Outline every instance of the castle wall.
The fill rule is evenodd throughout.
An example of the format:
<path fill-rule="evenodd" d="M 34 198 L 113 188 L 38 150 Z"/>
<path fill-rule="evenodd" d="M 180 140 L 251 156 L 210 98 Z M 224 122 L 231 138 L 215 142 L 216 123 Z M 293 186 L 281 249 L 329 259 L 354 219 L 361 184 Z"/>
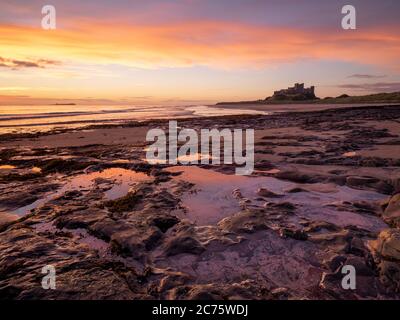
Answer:
<path fill-rule="evenodd" d="M 274 92 L 274 95 L 282 95 L 301 94 L 307 94 L 314 95 L 315 86 L 311 86 L 310 88 L 304 88 L 304 83 L 297 83 L 293 86 L 295 87 L 289 87 L 286 89 L 279 90 Z"/>

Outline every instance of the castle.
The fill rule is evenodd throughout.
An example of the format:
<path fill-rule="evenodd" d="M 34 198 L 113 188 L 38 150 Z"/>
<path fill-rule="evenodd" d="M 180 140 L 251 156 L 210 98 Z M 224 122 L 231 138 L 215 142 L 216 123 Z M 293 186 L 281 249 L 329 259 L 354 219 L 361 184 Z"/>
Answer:
<path fill-rule="evenodd" d="M 315 98 L 315 91 L 314 93 L 315 87 L 313 86 L 306 88 L 304 87 L 304 83 L 297 83 L 293 86 L 295 87 L 290 87 L 286 89 L 282 89 L 274 92 L 274 97 L 278 96 L 295 95 L 303 95 L 311 98 Z"/>

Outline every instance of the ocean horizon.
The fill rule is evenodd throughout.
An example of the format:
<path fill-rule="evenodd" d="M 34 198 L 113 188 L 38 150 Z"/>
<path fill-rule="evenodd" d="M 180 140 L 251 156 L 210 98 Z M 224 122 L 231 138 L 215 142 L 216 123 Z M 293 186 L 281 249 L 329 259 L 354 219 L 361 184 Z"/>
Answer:
<path fill-rule="evenodd" d="M 156 119 L 164 119 L 168 118 L 175 119 L 190 117 L 219 116 L 241 114 L 266 114 L 266 112 L 254 110 L 248 110 L 244 108 L 232 109 L 222 108 L 204 105 L 172 106 L 159 106 L 161 105 L 145 106 L 109 105 L 105 106 L 95 105 L 21 105 L 17 106 L 14 105 L 10 106 L 0 106 L 0 133 L 4 133 L 45 131 L 52 130 L 56 128 L 74 128 L 94 124 L 119 123 L 130 121 L 142 121 Z"/>
<path fill-rule="evenodd" d="M 6 105 L 0 106 L 0 134 L 13 133 L 44 132 L 56 129 L 69 129 L 78 128 L 94 124 L 107 124 L 111 123 L 115 124 L 133 121 L 140 121 L 166 119 L 174 120 L 193 117 L 194 118 L 216 116 L 243 115 L 266 115 L 279 112 L 300 111 L 309 111 L 343 107 L 354 107 L 361 106 L 364 104 L 357 103 L 353 104 L 300 104 L 248 105 L 244 104 L 232 106 L 202 105 L 180 105 L 182 106 L 158 105 L 135 106 L 129 105 L 91 105 L 77 104 L 72 105 L 68 104 L 50 105 Z M 391 104 L 373 103 L 368 103 L 369 106 L 389 105 Z"/>

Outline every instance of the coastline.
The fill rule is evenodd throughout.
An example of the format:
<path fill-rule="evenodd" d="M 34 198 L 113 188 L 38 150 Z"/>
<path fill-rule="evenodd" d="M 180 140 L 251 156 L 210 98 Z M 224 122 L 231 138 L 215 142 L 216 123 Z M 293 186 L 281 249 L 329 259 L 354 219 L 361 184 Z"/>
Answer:
<path fill-rule="evenodd" d="M 74 291 L 74 297 L 104 299 L 195 299 L 201 297 L 220 299 L 323 299 L 398 298 L 396 278 L 390 278 L 385 267 L 397 258 L 383 249 L 382 243 L 389 243 L 396 248 L 400 216 L 392 208 L 399 204 L 395 195 L 400 191 L 400 105 L 337 108 L 324 110 L 296 111 L 266 115 L 225 116 L 178 119 L 179 126 L 197 129 L 206 128 L 255 128 L 255 172 L 249 177 L 234 176 L 232 165 L 211 166 L 151 165 L 145 161 L 146 133 L 149 128 L 168 127 L 168 119 L 120 124 L 98 125 L 25 135 L 10 135 L 1 139 L 0 182 L 0 261 L 8 261 L 9 253 L 20 267 L 3 269 L 0 288 L 18 288 L 4 293 L 15 299 L 66 299 Z M 57 266 L 58 290 L 37 292 L 35 284 L 35 274 L 30 272 L 48 264 Z M 336 268 L 344 263 L 355 264 L 362 270 L 356 291 L 341 291 Z M 85 283 L 91 283 L 89 291 Z"/>
<path fill-rule="evenodd" d="M 285 117 L 287 113 L 309 113 L 325 111 L 333 111 L 339 109 L 358 109 L 369 108 L 392 107 L 400 106 L 400 102 L 393 104 L 357 104 L 353 105 L 349 104 L 337 105 L 333 105 L 329 104 L 325 105 L 303 104 L 281 105 L 269 105 L 266 110 L 266 105 L 258 106 L 260 105 L 210 105 L 210 107 L 225 109 L 233 109 L 237 111 L 237 114 L 227 115 L 208 115 L 197 116 L 193 115 L 187 116 L 183 116 L 176 118 L 172 116 L 172 119 L 184 122 L 193 120 L 206 121 L 213 120 L 217 121 L 232 120 L 243 118 L 246 119 L 256 118 L 265 119 L 263 118 Z M 74 131 L 79 131 L 99 129 L 144 126 L 150 126 L 160 124 L 166 124 L 171 118 L 147 119 L 143 120 L 131 119 L 124 119 L 105 120 L 91 120 L 90 125 L 80 121 L 71 121 L 54 123 L 57 125 L 63 125 L 77 124 L 78 126 L 70 128 L 66 127 L 58 127 L 50 130 L 19 133 L 0 133 L 0 141 L 5 141 L 22 138 L 37 137 L 44 135 L 49 135 Z M 259 114 L 240 113 L 242 110 L 267 112 L 265 115 Z M 40 126 L 40 124 L 34 126 Z"/>

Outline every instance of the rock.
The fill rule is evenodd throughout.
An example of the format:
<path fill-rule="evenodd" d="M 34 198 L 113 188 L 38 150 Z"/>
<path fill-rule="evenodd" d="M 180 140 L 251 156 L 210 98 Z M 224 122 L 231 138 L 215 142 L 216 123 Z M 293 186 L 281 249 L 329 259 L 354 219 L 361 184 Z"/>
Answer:
<path fill-rule="evenodd" d="M 234 166 L 201 166 L 205 171 L 179 171 L 164 165 L 152 165 L 144 163 L 143 155 L 147 142 L 137 143 L 125 138 L 136 136 L 134 127 L 166 127 L 165 121 L 144 123 L 130 122 L 116 128 L 113 124 L 105 125 L 98 133 L 109 137 L 98 145 L 87 145 L 90 139 L 81 140 L 76 147 L 58 147 L 35 150 L 0 150 L 3 160 L 19 168 L 0 187 L 0 203 L 8 205 L 5 212 L 43 198 L 50 200 L 14 222 L 0 215 L 0 299 L 282 299 L 390 299 L 397 296 L 387 293 L 400 290 L 400 266 L 396 256 L 394 236 L 381 242 L 372 259 L 363 242 L 367 239 L 376 239 L 383 218 L 392 225 L 398 216 L 396 195 L 388 200 L 381 210 L 375 207 L 365 192 L 349 193 L 344 201 L 333 203 L 334 208 L 323 205 L 336 199 L 338 185 L 393 194 L 392 189 L 400 192 L 397 168 L 400 160 L 354 156 L 343 160 L 342 153 L 373 149 L 378 137 L 388 137 L 388 133 L 374 127 L 371 121 L 400 120 L 400 106 L 378 106 L 262 116 L 236 116 L 208 119 L 183 120 L 182 127 L 192 127 L 196 130 L 206 127 L 251 127 L 274 140 L 256 146 L 255 174 L 261 182 L 271 176 L 296 182 L 332 184 L 327 190 L 321 190 L 319 186 L 282 182 L 284 190 L 244 179 L 224 186 L 224 195 L 233 190 L 226 205 L 222 200 L 219 223 L 204 225 L 191 215 L 192 204 L 203 203 L 206 211 L 215 197 L 203 198 L 203 188 L 206 194 L 215 173 L 225 174 L 225 179 L 216 174 L 217 185 L 233 179 Z M 106 191 L 120 183 L 101 171 L 110 168 L 124 168 L 150 174 L 152 182 L 133 181 L 126 197 L 108 199 Z M 55 197 L 48 197 L 47 186 L 55 182 L 53 173 L 64 173 L 57 176 L 60 187 L 78 176 L 87 164 L 86 173 L 100 171 L 85 178 L 99 177 L 92 184 L 66 190 Z M 46 264 L 54 264 L 57 272 L 57 290 L 41 290 L 41 267 Z M 355 265 L 357 273 L 357 291 L 345 290 L 340 286 L 344 275 L 340 271 L 343 264 Z M 42 175 L 26 174 L 32 167 L 44 165 Z M 313 136 L 287 135 L 288 131 L 302 133 L 299 129 L 311 130 Z M 327 272 L 323 282 L 326 289 L 318 287 L 322 272 Z M 315 191 L 326 191 L 317 201 Z M 125 179 L 123 175 L 121 190 L 125 196 Z M 85 136 L 86 130 L 71 135 Z M 378 142 L 388 146 L 389 138 Z M 397 137 L 392 150 L 400 145 Z M 286 159 L 277 155 L 286 151 Z M 31 155 L 31 160 L 18 157 Z M 49 193 L 58 187 L 48 188 Z M 272 164 L 279 163 L 279 170 Z M 382 292 L 378 286 L 386 286 Z"/>
<path fill-rule="evenodd" d="M 282 172 L 277 173 L 275 177 L 279 179 L 292 181 L 298 183 L 312 183 L 323 182 L 326 178 L 315 174 L 313 175 L 297 171 L 280 171 Z"/>
<path fill-rule="evenodd" d="M 268 203 L 267 207 L 273 209 L 278 209 L 284 211 L 281 213 L 289 213 L 296 209 L 296 206 L 293 204 L 289 202 L 277 202 L 279 203 L 268 202 Z"/>
<path fill-rule="evenodd" d="M 146 252 L 155 248 L 160 242 L 164 235 L 158 227 L 150 224 L 150 220 L 143 219 L 140 215 L 133 215 L 128 219 L 124 219 L 116 220 L 108 218 L 104 218 L 87 226 L 89 232 L 99 238 L 111 243 L 112 251 L 125 257 L 130 256 L 139 259 L 143 258 L 146 254 Z"/>
<path fill-rule="evenodd" d="M 344 290 L 341 286 L 341 281 L 343 277 L 341 273 L 341 268 L 333 272 L 323 272 L 320 281 L 319 286 L 324 292 L 324 296 L 331 295 L 333 299 L 339 300 L 340 299 L 356 299 L 355 295 L 352 290 Z"/>
<path fill-rule="evenodd" d="M 304 241 L 308 239 L 308 235 L 302 230 L 287 228 L 281 228 L 279 231 L 279 235 L 284 238 L 292 238 L 296 240 L 299 240 Z"/>
<path fill-rule="evenodd" d="M 253 210 L 247 209 L 237 213 L 229 217 L 227 217 L 218 222 L 218 227 L 225 231 L 237 233 L 244 232 L 249 233 L 253 233 L 257 231 L 262 230 L 269 229 L 267 217 L 267 213 L 263 211 L 259 210 Z"/>
<path fill-rule="evenodd" d="M 347 185 L 355 187 L 363 187 L 368 184 L 375 183 L 379 181 L 378 179 L 370 177 L 352 176 L 350 176 L 346 178 L 346 181 Z"/>
<path fill-rule="evenodd" d="M 274 299 L 281 300 L 286 300 L 290 297 L 289 290 L 288 288 L 280 287 L 279 287 L 272 290 L 271 291 L 271 295 L 272 295 Z"/>
<path fill-rule="evenodd" d="M 162 216 L 160 217 L 155 217 L 155 218 L 151 220 L 151 224 L 155 225 L 157 227 L 164 233 L 167 231 L 179 222 L 179 220 L 177 217 L 173 216 Z"/>
<path fill-rule="evenodd" d="M 372 251 L 373 256 L 379 272 L 379 278 L 381 282 L 386 288 L 392 292 L 399 293 L 400 291 L 400 231 L 395 229 L 386 229 L 381 232 L 376 241 L 370 241 L 370 248 Z"/>
<path fill-rule="evenodd" d="M 343 255 L 336 255 L 331 258 L 328 260 L 322 262 L 327 265 L 332 272 L 336 272 L 340 266 L 340 269 L 344 264 L 347 258 Z"/>
<path fill-rule="evenodd" d="M 65 237 L 61 235 L 52 238 L 49 234 L 38 235 L 31 229 L 20 226 L 16 226 L 1 233 L 0 234 L 0 299 L 23 299 L 27 300 L 38 299 L 52 300 L 57 299 L 63 300 L 74 299 L 81 299 L 85 300 L 92 299 L 98 300 L 109 299 L 132 299 L 139 298 L 139 294 L 144 288 L 138 285 L 135 269 L 125 267 L 120 263 L 108 262 L 99 258 L 97 253 L 87 245 L 78 243 L 76 238 Z M 46 265 L 54 265 L 57 274 L 56 283 L 56 290 L 43 290 L 40 284 L 42 276 L 41 269 Z M 124 275 L 129 275 L 129 279 Z"/>
<path fill-rule="evenodd" d="M 134 229 L 133 230 L 129 228 L 124 231 L 117 231 L 111 235 L 111 242 L 113 246 L 114 251 L 126 256 L 130 256 L 140 258 L 146 251 L 154 249 L 163 235 L 161 231 L 157 228 L 153 227 L 149 227 L 146 231 L 141 232 Z"/>
<path fill-rule="evenodd" d="M 17 220 L 20 217 L 6 212 L 0 212 L 0 233 L 2 229 L 4 229 L 11 224 Z"/>
<path fill-rule="evenodd" d="M 391 197 L 382 215 L 384 219 L 388 222 L 398 226 L 400 225 L 400 193 Z"/>
<path fill-rule="evenodd" d="M 258 299 L 262 299 L 264 300 L 273 298 L 268 289 L 258 282 L 251 280 L 246 280 L 236 283 L 215 283 L 199 284 L 187 286 L 180 286 L 171 290 L 168 299 L 175 300 L 181 299 L 190 300 L 237 300 Z M 283 296 L 285 292 L 281 292 L 281 296 Z"/>
<path fill-rule="evenodd" d="M 309 192 L 309 191 L 303 188 L 299 187 L 296 187 L 286 190 L 286 192 L 291 193 Z"/>
<path fill-rule="evenodd" d="M 324 221 L 307 221 L 303 223 L 304 227 L 304 231 L 308 233 L 321 232 L 319 231 L 325 230 L 329 231 L 336 232 L 341 230 L 341 228 L 332 223 L 331 223 Z"/>
<path fill-rule="evenodd" d="M 357 256 L 363 257 L 368 254 L 368 251 L 364 244 L 363 240 L 357 237 L 353 237 L 350 242 L 348 250 L 348 253 L 350 253 Z"/>
<path fill-rule="evenodd" d="M 368 263 L 368 259 L 362 258 L 363 257 L 352 256 L 348 256 L 347 259 L 344 264 L 354 266 L 357 276 L 367 276 L 372 277 L 375 275 L 374 270 L 372 270 Z"/>
<path fill-rule="evenodd" d="M 400 261 L 400 231 L 393 229 L 387 229 L 382 231 L 379 235 L 377 240 L 369 242 L 371 247 L 379 257 L 383 259 L 393 261 Z"/>
<path fill-rule="evenodd" d="M 73 200 L 81 196 L 82 196 L 82 192 L 81 192 L 77 190 L 71 190 L 73 191 L 68 191 L 63 194 L 62 197 L 58 198 L 61 200 Z"/>
<path fill-rule="evenodd" d="M 174 274 L 170 274 L 162 278 L 158 287 L 158 292 L 162 293 L 174 288 L 180 286 L 184 285 L 190 278 L 189 276 L 181 273 L 178 273 Z"/>
<path fill-rule="evenodd" d="M 309 240 L 315 243 L 317 243 L 324 246 L 329 246 L 334 247 L 335 252 L 348 252 L 349 244 L 349 240 L 352 238 L 351 234 L 352 233 L 347 230 L 343 229 L 343 230 L 335 232 L 319 233 L 310 235 Z"/>
<path fill-rule="evenodd" d="M 55 225 L 60 229 L 65 228 L 69 229 L 86 228 L 91 225 L 99 221 L 105 220 L 108 216 L 106 211 L 99 209 L 89 209 L 85 210 L 80 207 L 68 205 L 63 207 L 59 209 L 56 213 Z"/>
<path fill-rule="evenodd" d="M 391 182 L 392 185 L 395 193 L 400 193 L 400 178 L 396 178 L 398 179 L 393 179 Z"/>
<path fill-rule="evenodd" d="M 378 264 L 379 276 L 381 282 L 386 288 L 392 292 L 399 293 L 400 291 L 400 264 L 397 262 L 395 262 L 384 260 Z"/>
<path fill-rule="evenodd" d="M 119 212 L 119 213 L 133 210 L 139 204 L 140 204 L 143 199 L 143 194 L 138 192 L 135 191 L 137 190 L 133 190 L 123 197 L 114 200 L 110 200 L 105 202 L 105 206 L 112 212 Z"/>
<path fill-rule="evenodd" d="M 35 183 L 26 183 L 10 184 L 11 190 L 8 192 L 4 192 L 0 188 L 0 192 L 1 206 L 3 210 L 5 208 L 10 209 L 15 209 L 20 208 L 33 203 L 50 191 L 58 188 L 60 186 L 58 184 L 50 183 L 46 183 L 42 181 L 39 181 Z"/>
<path fill-rule="evenodd" d="M 277 194 L 265 188 L 259 188 L 257 191 L 257 195 L 262 196 L 260 197 L 274 198 L 278 198 L 283 197 L 283 195 Z"/>
<path fill-rule="evenodd" d="M 40 164 L 43 173 L 56 173 L 54 172 L 63 173 L 68 173 L 74 171 L 83 170 L 95 164 L 97 164 L 91 161 L 79 161 L 67 159 L 68 160 L 62 159 L 51 159 Z"/>
<path fill-rule="evenodd" d="M 236 199 L 242 199 L 243 197 L 242 193 L 241 193 L 240 189 L 234 189 L 232 192 L 233 197 Z"/>
<path fill-rule="evenodd" d="M 365 190 L 365 189 L 370 190 L 374 190 L 378 192 L 386 194 L 390 194 L 393 190 L 393 186 L 390 184 L 377 178 L 372 177 L 358 176 L 350 176 L 346 178 L 346 185 L 353 188 Z"/>
<path fill-rule="evenodd" d="M 378 212 L 379 208 L 380 207 L 375 204 L 370 202 L 364 201 L 355 201 L 357 202 L 352 202 L 352 204 L 354 207 L 356 212 L 361 213 L 370 214 L 374 215 Z"/>
<path fill-rule="evenodd" d="M 223 295 L 222 290 L 214 289 L 210 286 L 195 286 L 189 291 L 188 295 L 188 299 L 191 300 L 209 300 L 207 301 L 214 300 L 223 300 Z"/>
<path fill-rule="evenodd" d="M 341 262 L 339 266 L 335 271 L 328 273 L 323 273 L 320 284 L 320 287 L 328 292 L 336 299 L 356 299 L 360 297 L 365 298 L 376 298 L 380 292 L 380 288 L 378 282 L 372 269 L 368 266 L 363 258 L 350 256 L 350 257 Z M 350 265 L 354 267 L 356 271 L 356 290 L 347 290 L 342 287 L 342 281 L 345 274 L 342 273 L 342 269 L 344 265 Z"/>
<path fill-rule="evenodd" d="M 167 256 L 172 256 L 183 253 L 193 254 L 198 255 L 205 251 L 205 249 L 198 240 L 191 236 L 184 233 L 183 234 L 179 234 L 168 240 L 168 241 L 165 247 L 165 252 Z"/>

